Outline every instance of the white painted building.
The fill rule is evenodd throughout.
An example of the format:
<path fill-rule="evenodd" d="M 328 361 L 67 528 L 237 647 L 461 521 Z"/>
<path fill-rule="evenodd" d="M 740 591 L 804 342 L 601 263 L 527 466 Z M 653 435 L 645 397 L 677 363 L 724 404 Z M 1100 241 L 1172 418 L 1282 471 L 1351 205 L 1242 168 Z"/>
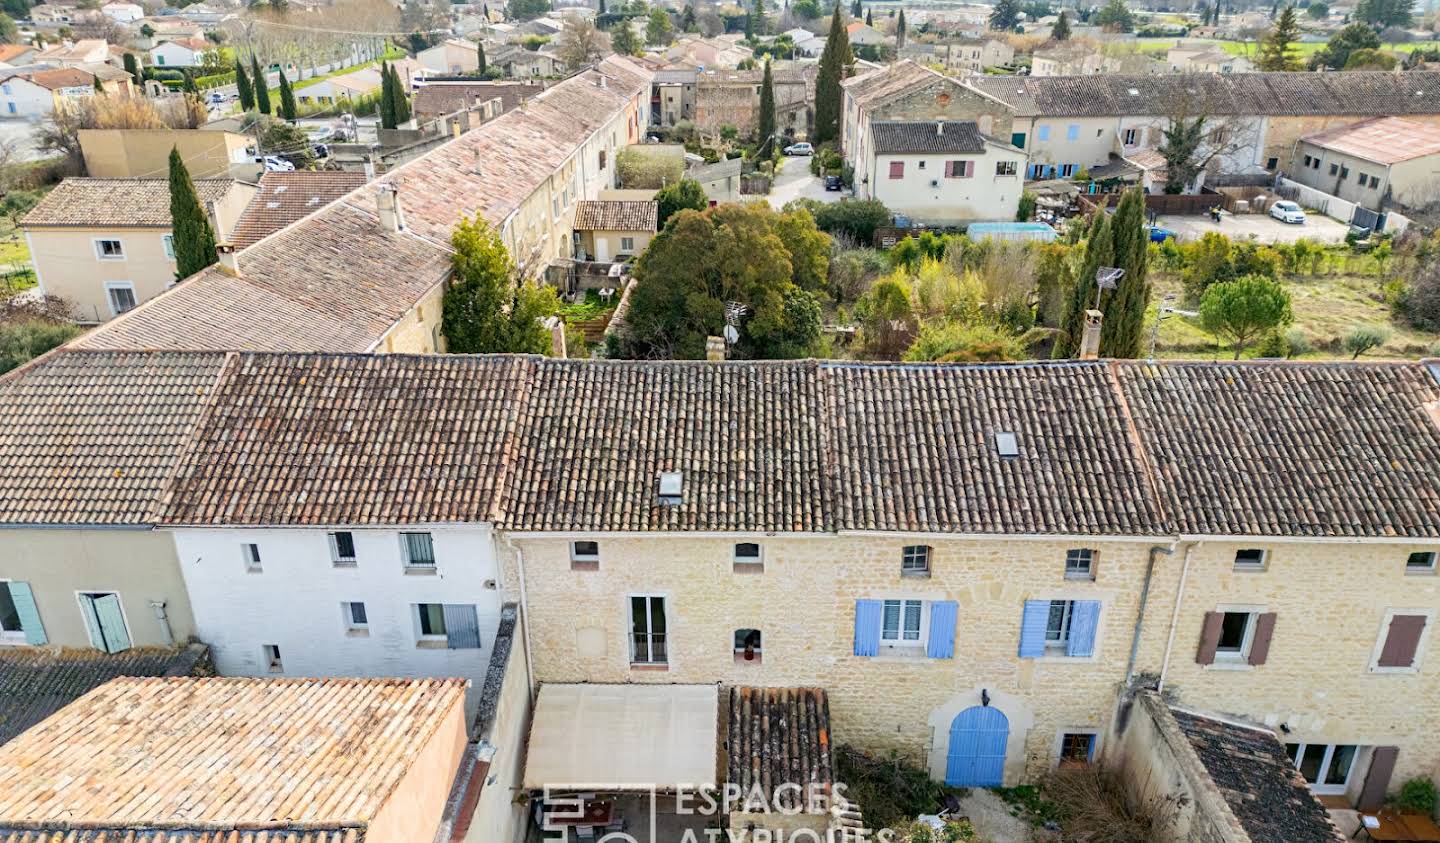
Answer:
<path fill-rule="evenodd" d="M 137 4 L 126 2 L 112 2 L 101 6 L 101 12 L 108 17 L 120 23 L 131 23 L 139 20 L 145 16 L 144 8 Z"/>
<path fill-rule="evenodd" d="M 197 67 L 203 65 L 205 56 L 218 48 L 203 39 L 178 39 L 164 42 L 152 48 L 149 52 L 151 63 L 157 67 Z"/>
<path fill-rule="evenodd" d="M 857 168 L 856 197 L 878 199 L 893 211 L 923 222 L 946 224 L 975 221 L 1014 220 L 1022 191 L 1026 153 L 983 133 L 974 121 L 875 121 L 870 123 L 869 159 L 862 170 Z"/>
<path fill-rule="evenodd" d="M 484 678 L 500 613 L 499 575 L 491 530 L 482 524 L 457 527 L 421 527 L 394 529 L 177 529 L 173 532 L 184 578 L 197 619 L 197 636 L 211 646 L 217 670 L 223 675 L 462 677 L 472 680 L 470 709 Z"/>

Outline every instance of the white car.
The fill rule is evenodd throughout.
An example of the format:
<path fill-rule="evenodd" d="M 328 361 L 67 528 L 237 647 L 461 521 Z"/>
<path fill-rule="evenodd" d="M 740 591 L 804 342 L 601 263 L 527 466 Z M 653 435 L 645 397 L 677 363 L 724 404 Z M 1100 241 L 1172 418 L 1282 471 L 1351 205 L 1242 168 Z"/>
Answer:
<path fill-rule="evenodd" d="M 305 134 L 308 140 L 314 143 L 320 143 L 330 139 L 334 134 L 333 127 L 321 125 L 307 130 Z"/>
<path fill-rule="evenodd" d="M 786 156 L 806 156 L 813 155 L 814 150 L 812 145 L 807 142 L 800 142 L 787 147 L 783 151 Z"/>
<path fill-rule="evenodd" d="M 268 172 L 293 172 L 295 168 L 293 163 L 277 156 L 265 156 L 261 159 L 257 159 L 257 163 L 263 163 L 264 170 Z"/>
<path fill-rule="evenodd" d="M 1285 200 L 1273 203 L 1268 214 L 1274 218 L 1288 224 L 1305 224 L 1306 216 L 1302 208 L 1296 202 Z"/>

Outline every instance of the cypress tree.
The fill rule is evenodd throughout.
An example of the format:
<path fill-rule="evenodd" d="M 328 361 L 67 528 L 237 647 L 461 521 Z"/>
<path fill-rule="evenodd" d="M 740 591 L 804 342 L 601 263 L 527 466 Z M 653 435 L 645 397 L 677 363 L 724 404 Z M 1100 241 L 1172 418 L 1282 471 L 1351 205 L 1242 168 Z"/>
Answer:
<path fill-rule="evenodd" d="M 866 25 L 873 27 L 873 10 L 866 10 L 865 21 Z"/>
<path fill-rule="evenodd" d="M 396 121 L 397 127 L 411 119 L 411 111 L 404 81 L 400 78 L 397 67 L 392 65 L 390 69 L 394 91 L 393 95 Z"/>
<path fill-rule="evenodd" d="M 126 52 L 123 58 L 124 70 L 131 75 L 132 81 L 137 90 L 143 92 L 144 86 L 144 81 L 143 76 L 136 58 L 133 54 Z"/>
<path fill-rule="evenodd" d="M 1294 6 L 1287 6 L 1261 43 L 1256 63 L 1258 69 L 1264 71 L 1295 71 L 1303 69 L 1303 62 L 1294 44 L 1300 40 L 1301 34 Z"/>
<path fill-rule="evenodd" d="M 776 115 L 771 64 L 767 58 L 765 66 L 762 84 L 758 125 L 759 129 L 758 138 L 758 143 L 763 147 L 767 141 L 771 139 L 776 130 Z"/>
<path fill-rule="evenodd" d="M 1145 227 L 1145 206 L 1142 191 L 1137 187 L 1126 191 L 1111 222 L 1113 266 L 1126 270 L 1115 290 L 1107 293 L 1103 306 L 1104 320 L 1100 351 L 1102 358 L 1135 358 L 1140 356 L 1143 339 L 1145 317 L 1151 292 L 1148 276 L 1148 233 Z"/>
<path fill-rule="evenodd" d="M 904 47 L 907 29 L 905 15 L 903 8 L 900 9 L 896 27 L 897 43 L 897 49 Z"/>
<path fill-rule="evenodd" d="M 380 99 L 378 109 L 378 115 L 381 127 L 385 129 L 393 129 L 396 125 L 395 118 L 394 93 L 389 72 L 388 62 L 382 62 L 381 77 Z"/>
<path fill-rule="evenodd" d="M 282 68 L 279 75 L 279 86 L 280 114 L 287 121 L 295 121 L 298 116 L 298 112 L 292 88 Z"/>
<path fill-rule="evenodd" d="M 236 65 L 236 81 L 238 95 L 242 111 L 248 112 L 255 108 L 255 98 L 250 79 L 242 63 L 237 58 Z"/>
<path fill-rule="evenodd" d="M 841 81 L 846 77 L 853 60 L 847 33 L 841 17 L 840 8 L 838 2 L 833 12 L 830 28 L 820 61 L 817 82 L 815 112 L 815 139 L 818 144 L 839 139 L 842 102 Z"/>
<path fill-rule="evenodd" d="M 201 204 L 191 177 L 177 149 L 173 146 L 169 159 L 169 184 L 171 197 L 172 237 L 176 263 L 176 280 L 187 278 L 217 261 L 215 234 L 211 227 L 207 214 Z"/>
<path fill-rule="evenodd" d="M 182 90 L 186 93 L 198 96 L 199 92 L 198 86 L 195 80 L 192 70 L 187 69 L 183 71 L 183 77 Z"/>
<path fill-rule="evenodd" d="M 852 17 L 856 17 L 857 18 L 861 16 L 862 4 L 861 0 L 855 0 L 852 4 L 850 13 Z"/>
<path fill-rule="evenodd" d="M 478 73 L 483 75 L 487 70 L 487 60 L 483 44 L 477 44 Z"/>
<path fill-rule="evenodd" d="M 754 33 L 757 35 L 764 35 L 767 29 L 768 25 L 765 12 L 764 0 L 755 0 L 753 5 L 754 23 Z"/>
<path fill-rule="evenodd" d="M 1054 358 L 1068 358 L 1078 356 L 1084 324 L 1084 311 L 1095 307 L 1096 287 L 1095 275 L 1099 267 L 1113 265 L 1113 243 L 1109 218 L 1103 209 L 1097 209 L 1092 216 L 1086 239 L 1084 260 L 1067 299 L 1061 327 L 1065 334 L 1057 343 L 1054 350 Z"/>
<path fill-rule="evenodd" d="M 1067 10 L 1062 10 L 1052 30 L 1051 36 L 1054 41 L 1066 41 L 1071 37 L 1071 32 Z"/>
<path fill-rule="evenodd" d="M 267 115 L 272 113 L 272 109 L 266 77 L 260 66 L 256 57 L 252 55 L 252 65 L 254 93 L 257 107 L 260 112 Z"/>
<path fill-rule="evenodd" d="M 102 82 L 99 76 L 92 76 L 93 88 L 95 94 L 103 95 L 105 93 Z"/>

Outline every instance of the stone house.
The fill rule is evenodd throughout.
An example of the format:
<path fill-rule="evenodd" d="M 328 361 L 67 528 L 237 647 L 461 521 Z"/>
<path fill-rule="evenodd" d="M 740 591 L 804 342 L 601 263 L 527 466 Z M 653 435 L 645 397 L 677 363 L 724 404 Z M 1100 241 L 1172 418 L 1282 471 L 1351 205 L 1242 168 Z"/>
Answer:
<path fill-rule="evenodd" d="M 694 125 L 701 131 L 718 132 L 728 125 L 736 128 L 742 138 L 753 136 L 757 128 L 764 70 L 744 71 L 709 71 L 697 74 L 694 92 Z M 812 67 L 772 68 L 772 82 L 775 100 L 777 128 L 782 136 L 795 137 L 806 134 L 813 120 L 813 90 L 816 68 Z"/>
<path fill-rule="evenodd" d="M 657 231 L 657 205 L 654 201 L 588 200 L 579 203 L 574 223 L 576 260 L 603 262 L 629 260 L 642 254 Z"/>
<path fill-rule="evenodd" d="M 959 39 L 939 46 L 944 52 L 943 62 L 948 72 L 959 74 L 983 74 L 987 69 L 1008 66 L 1014 63 L 1015 51 L 1008 43 L 993 38 Z"/>

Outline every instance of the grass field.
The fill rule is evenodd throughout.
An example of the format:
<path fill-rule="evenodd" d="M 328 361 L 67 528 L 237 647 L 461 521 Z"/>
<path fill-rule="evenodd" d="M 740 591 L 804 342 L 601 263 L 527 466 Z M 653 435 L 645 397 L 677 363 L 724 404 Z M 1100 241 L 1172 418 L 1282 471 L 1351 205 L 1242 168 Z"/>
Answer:
<path fill-rule="evenodd" d="M 1186 45 L 1210 43 L 1233 55 L 1242 56 L 1253 59 L 1258 49 L 1258 43 L 1221 40 L 1205 41 L 1186 39 Z M 1136 43 L 1141 51 L 1163 57 L 1168 50 L 1176 45 L 1177 38 L 1137 38 Z M 1402 54 L 1421 48 L 1440 48 L 1440 40 L 1429 40 L 1404 43 L 1388 43 L 1382 45 L 1382 49 Z M 1307 58 L 1326 46 L 1324 42 L 1300 43 L 1293 45 L 1300 56 Z"/>

